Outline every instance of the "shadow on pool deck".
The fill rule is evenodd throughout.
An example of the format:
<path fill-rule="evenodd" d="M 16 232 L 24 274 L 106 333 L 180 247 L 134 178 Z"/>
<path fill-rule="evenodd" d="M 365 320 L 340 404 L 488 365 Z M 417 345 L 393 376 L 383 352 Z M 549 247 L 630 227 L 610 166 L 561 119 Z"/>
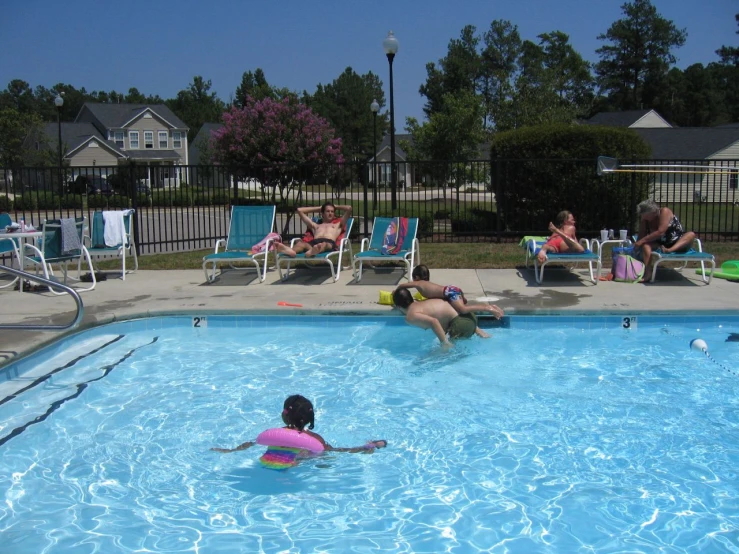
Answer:
<path fill-rule="evenodd" d="M 299 270 L 286 281 L 280 281 L 277 271 L 269 270 L 265 283 L 258 283 L 254 271 L 230 270 L 213 284 L 206 284 L 202 270 L 145 271 L 129 274 L 124 282 L 112 272 L 93 291 L 80 294 L 84 304 L 84 316 L 81 328 L 133 317 L 166 314 L 255 313 L 289 315 L 328 313 L 346 313 L 400 316 L 399 311 L 378 303 L 380 290 L 393 290 L 403 279 L 401 270 L 366 270 L 360 283 L 354 281 L 351 270 L 342 271 L 340 280 L 334 284 L 327 268 Z M 431 269 L 431 280 L 441 284 L 453 284 L 463 289 L 468 299 L 493 296 L 508 315 L 610 312 L 629 314 L 672 311 L 739 311 L 739 283 L 718 279 L 706 287 L 691 268 L 682 273 L 672 270 L 660 270 L 657 283 L 647 285 L 601 282 L 597 286 L 588 281 L 586 271 L 547 269 L 543 285 L 536 285 L 532 270 L 520 269 Z M 71 298 L 53 296 L 49 292 L 25 293 L 5 289 L 0 291 L 0 324 L 62 324 L 73 319 L 75 306 Z M 65 333 L 1 330 L 0 335 L 0 365 Z M 278 307 L 280 301 L 302 305 L 302 307 Z"/>

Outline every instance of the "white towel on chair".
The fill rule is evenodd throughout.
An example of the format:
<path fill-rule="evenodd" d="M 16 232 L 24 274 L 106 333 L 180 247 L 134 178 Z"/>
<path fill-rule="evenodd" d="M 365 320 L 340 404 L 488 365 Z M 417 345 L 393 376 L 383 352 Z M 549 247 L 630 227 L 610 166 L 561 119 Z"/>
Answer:
<path fill-rule="evenodd" d="M 62 254 L 81 249 L 81 242 L 79 232 L 74 218 L 65 218 L 60 219 L 61 237 L 61 244 Z"/>
<path fill-rule="evenodd" d="M 104 241 L 106 246 L 111 247 L 122 245 L 125 239 L 125 233 L 124 216 L 128 211 L 103 211 L 104 229 Z"/>

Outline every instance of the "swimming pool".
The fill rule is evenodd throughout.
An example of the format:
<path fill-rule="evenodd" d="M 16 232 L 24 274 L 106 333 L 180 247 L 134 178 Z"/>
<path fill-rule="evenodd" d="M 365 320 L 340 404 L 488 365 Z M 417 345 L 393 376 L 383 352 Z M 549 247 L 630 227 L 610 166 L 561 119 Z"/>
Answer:
<path fill-rule="evenodd" d="M 737 550 L 739 512 L 736 468 L 739 464 L 736 358 L 739 343 L 725 341 L 739 330 L 739 317 L 641 317 L 626 322 L 617 316 L 580 318 L 512 317 L 487 340 L 473 339 L 444 354 L 431 334 L 404 325 L 398 318 L 219 317 L 157 318 L 109 325 L 80 334 L 3 372 L 13 379 L 0 383 L 0 399 L 19 389 L 0 404 L 0 534 L 7 552 L 223 552 L 402 551 L 425 552 L 656 551 Z M 259 467 L 260 448 L 223 455 L 209 450 L 213 446 L 233 447 L 278 424 L 283 399 L 294 392 L 308 396 L 316 407 L 316 431 L 337 447 L 360 445 L 369 439 L 388 439 L 389 447 L 370 455 L 330 453 L 282 473 Z M 687 346 L 698 336 L 707 342 L 711 358 Z"/>

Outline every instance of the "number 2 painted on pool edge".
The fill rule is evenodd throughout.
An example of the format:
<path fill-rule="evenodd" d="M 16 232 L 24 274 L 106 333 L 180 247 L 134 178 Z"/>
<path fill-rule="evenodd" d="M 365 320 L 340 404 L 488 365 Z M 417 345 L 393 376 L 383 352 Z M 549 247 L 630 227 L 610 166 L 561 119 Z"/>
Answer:
<path fill-rule="evenodd" d="M 202 316 L 198 317 L 193 317 L 192 320 L 192 326 L 195 328 L 207 328 L 207 317 L 205 316 Z"/>
<path fill-rule="evenodd" d="M 636 330 L 637 328 L 637 317 L 635 316 L 632 316 L 628 317 L 624 317 L 622 320 L 622 328 L 625 329 L 632 330 Z"/>

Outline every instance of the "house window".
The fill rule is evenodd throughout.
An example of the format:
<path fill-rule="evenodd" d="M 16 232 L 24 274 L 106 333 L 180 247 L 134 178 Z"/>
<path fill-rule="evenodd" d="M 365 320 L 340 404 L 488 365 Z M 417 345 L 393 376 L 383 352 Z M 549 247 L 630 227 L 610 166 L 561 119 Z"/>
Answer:
<path fill-rule="evenodd" d="M 168 133 L 165 131 L 159 131 L 158 134 L 159 149 L 167 149 L 168 147 Z"/>
<path fill-rule="evenodd" d="M 739 188 L 739 169 L 732 169 L 729 173 L 729 187 L 730 189 L 734 189 Z"/>
<path fill-rule="evenodd" d="M 122 131 L 115 131 L 114 135 L 115 139 L 115 143 L 117 147 L 121 148 L 125 148 L 124 141 L 124 132 Z"/>
<path fill-rule="evenodd" d="M 178 149 L 182 148 L 181 132 L 175 131 L 173 133 L 173 148 Z"/>
<path fill-rule="evenodd" d="M 144 138 L 145 148 L 148 149 L 153 149 L 153 135 L 154 137 L 153 131 L 144 131 Z"/>
<path fill-rule="evenodd" d="M 137 131 L 129 131 L 129 139 L 130 149 L 139 149 L 139 132 Z"/>

